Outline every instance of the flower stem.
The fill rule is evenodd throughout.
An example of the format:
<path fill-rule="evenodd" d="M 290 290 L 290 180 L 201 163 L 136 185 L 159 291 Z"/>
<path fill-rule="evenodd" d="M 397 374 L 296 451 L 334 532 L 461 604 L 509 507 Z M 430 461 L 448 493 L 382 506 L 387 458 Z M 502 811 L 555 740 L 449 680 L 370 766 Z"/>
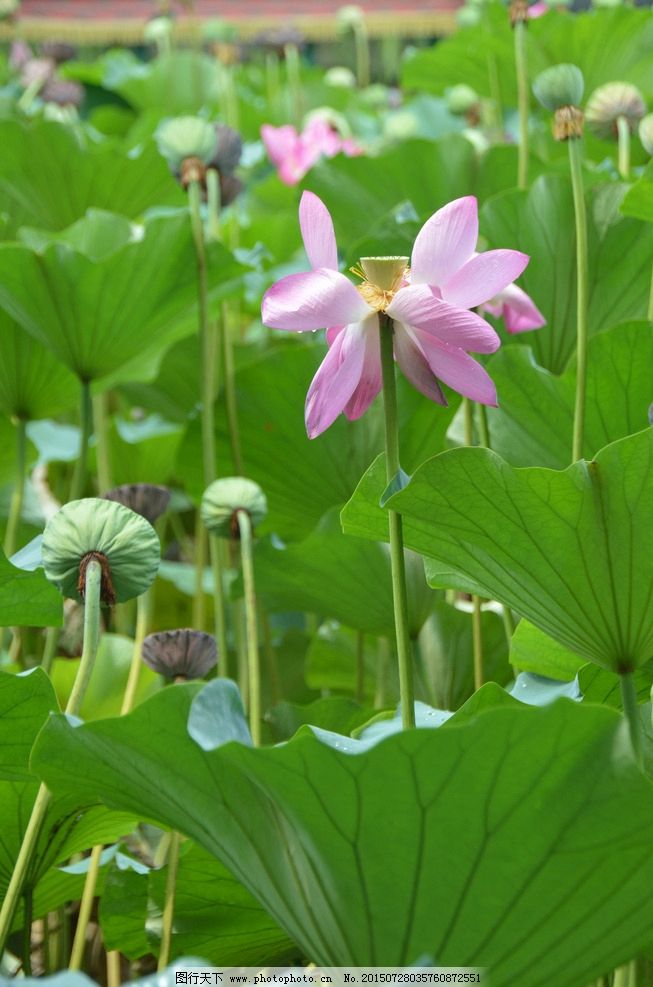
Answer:
<path fill-rule="evenodd" d="M 630 129 L 628 121 L 622 114 L 617 119 L 618 149 L 618 168 L 620 176 L 626 180 L 628 180 L 630 173 Z"/>
<path fill-rule="evenodd" d="M 498 64 L 496 54 L 490 43 L 486 48 L 486 56 L 490 94 L 493 107 L 493 112 L 496 135 L 501 136 L 503 124 L 503 114 Z M 488 4 L 482 3 L 481 8 L 483 26 L 487 37 L 491 39 L 493 33 L 488 11 Z"/>
<path fill-rule="evenodd" d="M 573 435 L 572 461 L 576 461 L 583 456 L 586 394 L 588 329 L 587 324 L 588 294 L 588 257 L 586 212 L 582 173 L 582 148 L 580 139 L 572 138 L 567 141 L 568 146 L 574 205 L 576 237 L 577 297 L 577 375 Z"/>
<path fill-rule="evenodd" d="M 266 56 L 266 92 L 268 105 L 274 113 L 278 110 L 280 87 L 279 59 L 275 52 L 269 52 Z"/>
<path fill-rule="evenodd" d="M 303 115 L 303 97 L 301 79 L 301 63 L 299 51 L 297 45 L 288 42 L 284 47 L 284 51 L 287 81 L 291 102 L 291 114 L 295 128 L 300 129 Z"/>
<path fill-rule="evenodd" d="M 474 684 L 476 690 L 484 683 L 484 672 L 481 599 L 478 595 L 472 594 L 472 632 L 473 654 Z M 464 427 L 465 446 L 470 447 L 474 446 L 474 404 L 468 397 L 463 397 Z"/>
<path fill-rule="evenodd" d="M 75 971 L 82 970 L 87 929 L 92 909 L 103 847 L 101 843 L 93 847 L 89 860 L 89 864 L 80 905 L 77 923 L 68 968 Z"/>
<path fill-rule="evenodd" d="M 408 609 L 401 515 L 389 509 L 388 516 L 395 629 L 399 674 L 402 720 L 404 729 L 415 726 L 413 676 L 408 619 Z M 394 323 L 386 316 L 380 316 L 380 341 L 383 387 L 387 481 L 389 485 L 396 477 L 400 468 L 396 386 L 393 349 Z"/>
<path fill-rule="evenodd" d="M 209 548 L 214 587 L 214 628 L 218 651 L 221 661 L 219 665 L 222 675 L 227 675 L 228 653 L 226 618 L 224 600 L 222 551 L 221 541 L 216 535 L 209 535 Z"/>
<path fill-rule="evenodd" d="M 202 444 L 204 479 L 207 485 L 216 478 L 216 458 L 213 419 L 213 396 L 212 351 L 208 312 L 207 271 L 205 242 L 201 210 L 201 191 L 198 181 L 190 181 L 188 188 L 188 196 L 192 228 L 195 245 L 198 273 L 198 327 L 200 347 L 201 369 L 200 391 L 201 407 Z"/>
<path fill-rule="evenodd" d="M 242 452 L 240 442 L 235 382 L 235 372 L 232 340 L 228 306 L 225 302 L 222 308 L 222 328 L 224 375 L 224 385 L 227 420 L 231 451 L 236 475 L 243 475 L 244 471 Z"/>
<path fill-rule="evenodd" d="M 253 534 L 250 514 L 245 510 L 237 510 L 237 519 L 240 538 L 240 549 L 244 588 L 248 666 L 248 712 L 252 739 L 255 746 L 259 746 L 261 741 L 261 686 L 258 635 L 258 619 L 256 599 L 253 557 Z"/>
<path fill-rule="evenodd" d="M 356 691 L 355 696 L 358 703 L 363 704 L 365 697 L 365 633 L 359 629 L 356 636 Z"/>
<path fill-rule="evenodd" d="M 88 447 L 93 425 L 92 407 L 90 389 L 90 382 L 86 380 L 81 380 L 81 392 L 80 415 L 81 433 L 79 455 L 75 465 L 69 497 L 71 501 L 80 499 L 83 495 L 87 477 L 87 465 Z"/>
<path fill-rule="evenodd" d="M 208 225 L 209 240 L 218 241 L 221 239 L 220 214 L 221 204 L 219 174 L 216 168 L 208 167 L 206 174 Z"/>
<path fill-rule="evenodd" d="M 3 546 L 5 554 L 8 558 L 15 553 L 18 529 L 22 510 L 26 475 L 26 422 L 22 418 L 17 420 L 16 426 L 17 430 L 16 439 L 16 479 L 10 502 L 9 514 Z"/>
<path fill-rule="evenodd" d="M 45 785 L 41 783 L 37 794 L 0 913 L 0 956 L 2 955 L 18 901 L 24 889 L 26 877 L 37 846 L 38 840 L 52 796 Z M 93 559 L 86 567 L 83 653 L 70 696 L 65 710 L 66 714 L 77 715 L 81 706 L 94 664 L 99 640 L 100 612 L 101 566 Z"/>
<path fill-rule="evenodd" d="M 158 971 L 165 970 L 168 965 L 170 956 L 173 926 L 175 896 L 179 857 L 180 836 L 178 832 L 174 831 L 170 834 L 170 840 L 167 861 L 167 873 L 165 893 L 165 901 L 163 914 L 161 943 L 157 967 Z"/>
<path fill-rule="evenodd" d="M 648 306 L 647 317 L 649 321 L 653 321 L 653 270 L 652 268 L 651 278 L 651 282 L 649 296 L 649 301 Z"/>
<path fill-rule="evenodd" d="M 107 981 L 107 987 L 120 987 L 121 981 L 121 964 L 120 957 L 121 955 L 119 951 L 112 950 L 107 952 L 106 957 Z"/>
<path fill-rule="evenodd" d="M 354 23 L 353 29 L 355 45 L 356 61 L 356 75 L 359 88 L 366 88 L 370 83 L 370 56 L 368 32 L 363 16 Z"/>
<path fill-rule="evenodd" d="M 636 689 L 632 673 L 628 672 L 620 674 L 620 683 L 624 714 L 628 723 L 631 741 L 637 762 L 641 765 L 643 752 L 643 728 L 639 713 Z"/>
<path fill-rule="evenodd" d="M 529 110 L 529 91 L 526 46 L 526 21 L 518 20 L 514 27 L 514 40 L 518 98 L 519 132 L 518 157 L 518 187 L 526 190 L 528 182 L 529 140 L 528 126 Z"/>
<path fill-rule="evenodd" d="M 107 393 L 101 393 L 94 396 L 92 402 L 94 430 L 96 445 L 97 475 L 98 489 L 101 496 L 113 487 L 112 477 L 111 454 L 109 435 L 109 426 L 107 410 Z"/>
<path fill-rule="evenodd" d="M 152 607 L 152 586 L 137 598 L 136 605 L 136 626 L 131 663 L 120 712 L 120 716 L 128 713 L 133 709 L 142 663 L 141 653 L 143 641 L 148 632 L 151 621 Z"/>

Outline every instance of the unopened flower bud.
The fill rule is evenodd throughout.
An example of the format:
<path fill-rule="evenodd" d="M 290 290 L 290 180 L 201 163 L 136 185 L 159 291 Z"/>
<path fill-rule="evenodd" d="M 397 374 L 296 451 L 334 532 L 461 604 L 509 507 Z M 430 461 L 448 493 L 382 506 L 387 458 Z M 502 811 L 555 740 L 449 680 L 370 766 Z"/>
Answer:
<path fill-rule="evenodd" d="M 128 600 L 140 595 L 151 585 L 157 573 L 160 557 L 159 540 L 152 526 L 142 517 L 120 504 L 103 499 L 86 498 L 65 504 L 49 521 L 43 534 L 42 557 L 46 577 L 57 585 L 62 595 L 79 601 L 83 600 L 86 567 L 91 559 L 98 561 L 102 569 L 101 599 L 107 605 Z"/>
<path fill-rule="evenodd" d="M 354 74 L 349 68 L 342 66 L 334 66 L 326 71 L 324 77 L 325 84 L 334 88 L 353 89 L 356 87 L 356 78 Z"/>
<path fill-rule="evenodd" d="M 640 140 L 647 154 L 653 157 L 653 112 L 647 115 L 640 121 L 638 131 Z"/>
<path fill-rule="evenodd" d="M 267 517 L 267 500 L 261 488 L 254 482 L 243 477 L 227 477 L 213 482 L 204 493 L 201 506 L 202 521 L 211 533 L 224 537 L 239 537 L 237 514 L 239 510 L 245 510 L 249 515 L 253 529 Z"/>
<path fill-rule="evenodd" d="M 155 137 L 159 150 L 174 171 L 182 170 L 187 161 L 196 162 L 191 166 L 200 170 L 207 165 L 216 151 L 217 139 L 214 126 L 201 118 L 190 116 L 164 120 L 157 129 Z M 201 180 L 194 175 L 187 180 Z"/>
<path fill-rule="evenodd" d="M 207 633 L 190 629 L 180 629 L 150 634 L 144 638 L 142 649 L 142 659 L 149 668 L 170 680 L 179 679 L 201 679 L 217 664 L 217 649 L 214 637 Z"/>
<path fill-rule="evenodd" d="M 465 116 L 471 112 L 477 109 L 480 103 L 480 98 L 478 94 L 472 87 L 461 83 L 447 90 L 445 95 L 449 112 L 455 115 Z"/>
<path fill-rule="evenodd" d="M 589 98 L 585 111 L 585 118 L 588 128 L 598 137 L 604 139 L 618 139 L 618 119 L 623 117 L 627 122 L 631 133 L 635 131 L 639 122 L 646 114 L 646 105 L 640 92 L 634 85 L 624 82 L 613 82 L 598 87 Z"/>
<path fill-rule="evenodd" d="M 354 29 L 364 21 L 364 11 L 357 5 L 345 5 L 338 10 L 336 16 L 337 24 L 341 30 Z"/>
<path fill-rule="evenodd" d="M 170 501 L 170 491 L 164 486 L 140 483 L 117 486 L 104 494 L 104 499 L 119 503 L 145 518 L 152 525 L 166 510 Z"/>

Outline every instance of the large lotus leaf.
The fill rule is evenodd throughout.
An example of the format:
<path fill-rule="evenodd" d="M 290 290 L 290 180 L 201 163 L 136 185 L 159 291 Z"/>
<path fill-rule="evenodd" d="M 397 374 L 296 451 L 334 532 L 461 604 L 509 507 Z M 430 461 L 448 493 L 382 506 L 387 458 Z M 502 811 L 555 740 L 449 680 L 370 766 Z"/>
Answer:
<path fill-rule="evenodd" d="M 0 672 L 0 779 L 12 781 L 30 779 L 28 764 L 32 745 L 37 734 L 51 711 L 58 711 L 58 705 L 52 685 L 46 673 L 39 667 L 27 673 L 17 675 Z"/>
<path fill-rule="evenodd" d="M 0 550 L 0 627 L 13 626 L 60 626 L 63 621 L 63 602 L 58 592 L 47 580 L 42 569 L 27 571 L 14 567 Z"/>
<path fill-rule="evenodd" d="M 549 65 L 574 62 L 583 70 L 586 94 L 603 83 L 624 79 L 644 87 L 645 92 L 653 94 L 650 73 L 650 59 L 653 48 L 653 26 L 645 11 L 620 7 L 616 9 L 582 12 L 570 17 L 566 11 L 549 11 L 546 16 L 529 22 L 527 40 L 530 78 Z M 493 96 L 490 68 L 495 67 L 501 99 L 506 108 L 515 108 L 517 101 L 514 43 L 506 9 L 503 4 L 494 3 L 487 6 L 487 22 L 481 17 L 477 25 L 465 28 L 405 62 L 401 78 L 404 86 L 441 94 L 457 83 L 468 84 L 485 97 Z"/>
<path fill-rule="evenodd" d="M 3 743 L 0 789 L 0 897 L 4 896 L 29 820 L 32 807 L 39 785 L 27 769 L 27 759 L 35 737 L 52 711 L 57 709 L 57 703 L 46 675 L 39 669 L 29 675 L 15 676 L 0 673 L 0 702 L 3 712 L 0 738 Z M 131 831 L 134 821 L 132 816 L 109 810 L 84 794 L 74 793 L 54 796 L 49 805 L 28 873 L 28 883 L 34 892 L 34 918 L 39 917 L 49 909 L 53 894 L 58 894 L 61 884 L 51 868 L 76 853 L 86 850 L 97 843 L 110 842 Z M 19 925 L 19 916 L 15 916 L 15 923 Z"/>
<path fill-rule="evenodd" d="M 379 635 L 393 635 L 394 627 L 390 559 L 386 547 L 342 534 L 336 509 L 327 515 L 313 532 L 303 541 L 280 548 L 268 539 L 257 546 L 255 557 L 257 588 L 268 610 L 307 610 L 339 621 L 351 627 Z M 432 609 L 434 594 L 426 584 L 420 558 L 411 553 L 406 558 L 410 632 L 415 637 Z"/>
<path fill-rule="evenodd" d="M 128 155 L 111 144 L 99 144 L 80 139 L 79 132 L 53 121 L 41 121 L 27 125 L 13 121 L 1 121 L 0 126 L 3 153 L 0 162 L 0 190 L 2 194 L 3 208 L 10 216 L 10 232 L 25 224 L 43 229 L 60 230 L 76 221 L 91 207 L 108 209 L 131 218 L 139 217 L 150 206 L 183 205 L 184 196 L 152 142 L 137 155 Z"/>
<path fill-rule="evenodd" d="M 510 659 L 512 664 L 522 671 L 565 681 L 571 681 L 586 663 L 580 655 L 571 651 L 525 619 L 521 619 L 512 636 L 510 646 Z"/>
<path fill-rule="evenodd" d="M 404 490 L 390 498 L 387 505 L 403 514 L 405 545 L 428 556 L 427 573 L 433 585 L 446 585 L 502 601 L 574 652 L 611 670 L 625 670 L 644 663 L 653 655 L 653 616 L 650 605 L 653 577 L 653 430 L 648 430 L 606 446 L 592 462 L 580 461 L 561 473 L 542 468 L 514 469 L 493 452 L 478 448 L 457 449 L 431 459 L 418 470 Z M 381 459 L 367 473 L 342 516 L 345 532 L 384 539 L 386 518 L 378 506 L 383 487 Z"/>
<path fill-rule="evenodd" d="M 633 184 L 624 197 L 621 207 L 622 212 L 626 215 L 633 216 L 648 222 L 653 222 L 653 161 L 649 163 L 640 178 Z"/>
<path fill-rule="evenodd" d="M 255 361 L 244 365 L 236 374 L 236 392 L 245 475 L 260 485 L 268 499 L 269 515 L 261 531 L 274 531 L 287 540 L 306 537 L 330 508 L 343 503 L 350 497 L 362 473 L 383 446 L 382 402 L 378 398 L 366 415 L 366 428 L 349 422 L 342 416 L 322 435 L 311 441 L 307 439 L 304 418 L 305 397 L 312 378 L 325 353 L 323 345 L 305 345 L 294 340 L 281 342 Z M 409 470 L 444 447 L 445 434 L 458 402 L 452 394 L 449 408 L 445 409 L 424 398 L 398 376 L 398 384 L 403 466 Z M 205 487 L 202 471 L 200 429 L 192 424 L 180 449 L 177 473 L 189 493 L 200 500 Z M 215 413 L 219 432 L 218 459 L 222 476 L 235 474 L 225 427 L 226 417 L 222 402 Z"/>
<path fill-rule="evenodd" d="M 175 887 L 175 913 L 171 949 L 172 957 L 191 954 L 204 956 L 209 963 L 238 966 L 282 965 L 297 948 L 244 887 L 218 860 L 197 844 L 186 843 L 182 845 Z M 167 874 L 167 867 L 155 870 L 121 868 L 114 862 L 108 873 L 100 908 L 100 922 L 106 947 L 119 950 L 132 959 L 151 953 L 158 954 Z"/>
<path fill-rule="evenodd" d="M 420 664 L 430 704 L 440 709 L 453 710 L 461 706 L 474 692 L 474 673 L 471 605 L 468 611 L 441 601 L 435 604 L 433 613 L 425 624 L 420 636 Z M 507 660 L 508 647 L 502 619 L 496 612 L 483 608 L 481 619 L 484 679 L 502 684 L 507 683 L 513 675 Z"/>
<path fill-rule="evenodd" d="M 147 222 L 138 237 L 94 262 L 81 251 L 65 243 L 50 243 L 41 253 L 16 244 L 0 245 L 0 305 L 82 379 L 99 379 L 138 359 L 145 358 L 153 351 L 161 352 L 174 336 L 181 318 L 191 312 L 196 304 L 197 284 L 196 258 L 187 213 L 180 210 Z M 216 243 L 211 260 L 212 289 L 233 277 L 240 268 L 228 251 Z M 115 221 L 122 227 L 123 221 L 117 216 Z M 96 223 L 97 215 L 87 222 Z"/>
<path fill-rule="evenodd" d="M 563 701 L 546 708 L 491 708 L 456 725 L 400 732 L 362 754 L 352 755 L 322 743 L 308 730 L 278 748 L 256 749 L 232 743 L 207 751 L 192 742 L 186 728 L 195 687 L 182 686 L 159 693 L 127 717 L 72 728 L 63 717 L 52 718 L 40 736 L 31 763 L 56 790 L 73 789 L 180 829 L 222 860 L 314 962 L 338 965 L 406 965 L 427 953 L 440 963 L 488 966 L 494 987 L 577 987 L 644 948 L 651 938 L 648 904 L 653 873 L 653 787 L 635 766 L 621 718 L 610 710 Z"/>
<path fill-rule="evenodd" d="M 107 60 L 102 80 L 104 87 L 118 93 L 134 107 L 141 110 L 153 110 L 170 117 L 196 113 L 210 105 L 216 105 L 220 97 L 220 63 L 199 51 L 181 50 L 160 56 L 148 64 L 136 59 Z"/>
<path fill-rule="evenodd" d="M 424 220 L 447 202 L 468 193 L 474 175 L 474 151 L 470 142 L 458 135 L 450 135 L 435 142 L 418 140 L 406 141 L 374 158 L 337 156 L 312 168 L 303 185 L 323 198 L 332 215 L 340 249 L 347 251 L 350 245 L 368 235 L 374 223 L 401 203 L 410 202 L 419 219 Z M 384 253 L 391 256 L 399 253 L 394 244 L 388 241 Z"/>
<path fill-rule="evenodd" d="M 562 470 L 571 460 L 576 378 L 575 363 L 559 378 L 537 365 L 528 347 L 509 346 L 504 348 L 490 361 L 488 369 L 496 384 L 500 407 L 487 409 L 491 448 L 514 466 L 540 465 Z M 648 410 L 653 398 L 651 371 L 653 364 L 653 327 L 650 322 L 635 322 L 617 326 L 589 341 L 584 443 L 584 452 L 587 459 L 606 445 L 648 426 Z"/>
<path fill-rule="evenodd" d="M 30 420 L 45 418 L 69 410 L 78 404 L 79 385 L 74 376 L 45 346 L 37 342 L 5 312 L 0 309 L 0 409 L 8 415 Z"/>
<path fill-rule="evenodd" d="M 561 373 L 576 347 L 576 291 L 574 210 L 570 183 L 566 177 L 546 175 L 537 179 L 529 191 L 511 190 L 495 197 L 486 203 L 481 212 L 481 227 L 491 247 L 513 247 L 530 255 L 530 262 L 519 283 L 532 296 L 547 320 L 546 326 L 536 332 L 521 335 L 518 340 L 532 346 L 538 363 L 555 373 Z M 646 317 L 651 275 L 651 255 L 653 251 L 653 227 L 638 220 L 624 217 L 619 211 L 622 190 L 620 186 L 598 186 L 588 192 L 589 276 L 588 329 L 592 335 L 619 322 Z"/>

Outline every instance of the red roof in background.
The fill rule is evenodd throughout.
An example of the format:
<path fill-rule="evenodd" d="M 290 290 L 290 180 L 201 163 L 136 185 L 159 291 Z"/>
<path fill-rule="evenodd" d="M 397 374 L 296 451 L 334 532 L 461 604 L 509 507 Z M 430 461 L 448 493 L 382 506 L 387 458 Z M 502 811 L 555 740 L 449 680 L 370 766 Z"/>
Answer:
<path fill-rule="evenodd" d="M 54 32 L 72 41 L 137 41 L 143 23 L 160 12 L 161 8 L 154 0 L 23 0 L 18 17 L 22 36 L 42 40 Z M 335 14 L 346 0 L 194 0 L 195 17 L 200 19 L 221 18 L 237 23 L 243 37 L 250 36 L 267 27 L 285 25 L 299 27 L 309 38 L 324 39 L 335 36 Z M 461 0 L 357 0 L 357 4 L 366 11 L 370 34 L 426 35 L 451 30 L 454 10 L 461 5 Z M 188 16 L 188 8 L 173 1 L 170 5 L 175 14 L 180 34 L 192 30 L 193 19 Z M 2 24 L 2 34 L 7 34 L 12 29 Z"/>

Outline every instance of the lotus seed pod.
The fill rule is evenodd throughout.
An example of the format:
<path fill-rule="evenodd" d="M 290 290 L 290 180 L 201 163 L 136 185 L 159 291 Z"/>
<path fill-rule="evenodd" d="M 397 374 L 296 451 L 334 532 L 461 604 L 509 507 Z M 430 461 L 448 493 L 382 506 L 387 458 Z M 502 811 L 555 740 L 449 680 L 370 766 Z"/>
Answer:
<path fill-rule="evenodd" d="M 173 170 L 179 170 L 184 162 L 188 159 L 196 159 L 204 165 L 208 164 L 216 150 L 217 140 L 214 126 L 201 118 L 190 116 L 184 116 L 163 121 L 156 130 L 155 138 L 160 152 L 166 159 Z"/>
<path fill-rule="evenodd" d="M 104 499 L 119 503 L 145 518 L 152 526 L 160 516 L 166 511 L 170 501 L 170 491 L 164 486 L 140 483 L 117 486 L 104 494 Z"/>
<path fill-rule="evenodd" d="M 480 102 L 480 98 L 477 92 L 471 87 L 465 84 L 459 84 L 447 90 L 446 95 L 447 105 L 449 112 L 455 115 L 465 115 L 479 106 Z"/>
<path fill-rule="evenodd" d="M 590 96 L 585 109 L 585 118 L 588 128 L 598 137 L 604 139 L 618 139 L 617 119 L 621 117 L 627 121 L 631 133 L 635 131 L 639 122 L 646 114 L 646 105 L 640 92 L 634 85 L 624 82 L 612 82 L 599 87 Z"/>
<path fill-rule="evenodd" d="M 646 115 L 640 122 L 639 127 L 639 134 L 640 140 L 647 154 L 653 157 L 653 113 Z"/>
<path fill-rule="evenodd" d="M 582 72 L 577 66 L 570 64 L 559 64 L 543 71 L 535 79 L 532 86 L 534 94 L 543 107 L 551 111 L 568 106 L 578 107 L 581 102 L 584 90 L 584 80 Z"/>
<path fill-rule="evenodd" d="M 207 163 L 208 167 L 216 168 L 223 175 L 231 175 L 240 162 L 243 148 L 242 138 L 236 130 L 224 124 L 216 124 L 214 128 L 216 137 L 216 146 L 214 154 Z"/>
<path fill-rule="evenodd" d="M 469 4 L 461 8 L 460 7 L 456 13 L 456 20 L 459 27 L 464 28 L 476 26 L 480 21 L 481 15 L 477 7 Z"/>
<path fill-rule="evenodd" d="M 211 533 L 224 537 L 238 537 L 237 511 L 244 510 L 249 514 L 252 526 L 256 528 L 267 516 L 267 501 L 265 495 L 259 486 L 251 480 L 241 477 L 227 477 L 213 482 L 204 493 L 201 506 L 202 521 Z"/>
<path fill-rule="evenodd" d="M 57 586 L 65 597 L 83 601 L 85 569 L 91 559 L 99 561 L 102 567 L 102 601 L 109 605 L 131 599 L 143 593 L 153 582 L 159 566 L 160 550 L 158 536 L 148 521 L 121 504 L 98 498 L 87 498 L 65 504 L 49 521 L 43 534 L 42 557 L 46 577 Z"/>
<path fill-rule="evenodd" d="M 203 678 L 217 663 L 217 651 L 215 639 L 210 634 L 190 629 L 156 632 L 145 637 L 142 647 L 142 658 L 145 664 L 154 671 L 171 680 L 176 678 L 195 679 Z"/>

